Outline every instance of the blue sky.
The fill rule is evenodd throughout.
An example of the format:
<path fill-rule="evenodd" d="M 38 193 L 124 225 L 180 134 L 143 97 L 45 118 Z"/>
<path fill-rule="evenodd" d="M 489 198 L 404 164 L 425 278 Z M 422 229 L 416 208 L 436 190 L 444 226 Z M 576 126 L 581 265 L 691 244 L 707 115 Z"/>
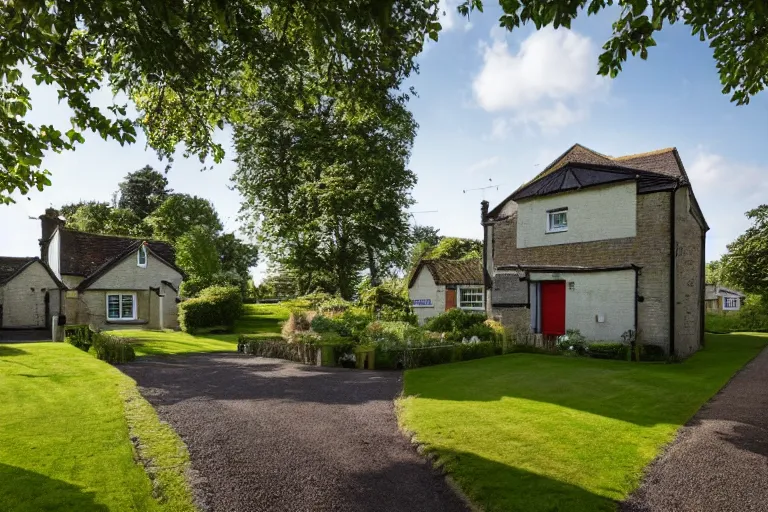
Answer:
<path fill-rule="evenodd" d="M 600 48 L 610 34 L 614 11 L 577 20 L 570 31 L 550 29 L 538 32 L 526 27 L 509 34 L 496 27 L 500 8 L 488 1 L 485 14 L 475 13 L 469 22 L 453 12 L 456 0 L 444 0 L 447 9 L 439 42 L 428 45 L 418 60 L 422 72 L 409 80 L 420 95 L 409 104 L 420 126 L 410 165 L 418 176 L 413 211 L 438 211 L 413 215 L 415 222 L 437 226 L 443 235 L 480 238 L 479 205 L 484 196 L 493 206 L 576 142 L 605 154 L 615 156 L 677 146 L 711 230 L 707 239 L 707 259 L 719 257 L 729 242 L 749 226 L 743 212 L 768 200 L 768 160 L 764 149 L 768 138 L 768 93 L 760 93 L 748 106 L 736 107 L 722 93 L 711 50 L 681 24 L 668 27 L 656 37 L 658 46 L 650 50 L 648 62 L 631 58 L 615 81 L 595 76 Z M 53 186 L 42 192 L 34 191 L 11 206 L 0 206 L 0 255 L 36 255 L 39 224 L 27 217 L 39 215 L 47 207 L 84 199 L 108 200 L 124 175 L 147 164 L 164 167 L 142 141 L 128 148 L 87 133 L 86 143 L 73 152 L 46 156 L 45 165 L 53 174 Z M 168 176 L 172 189 L 211 199 L 229 231 L 238 230 L 239 195 L 228 187 L 233 167 L 229 150 L 228 161 L 202 173 L 199 161 L 178 158 Z M 68 110 L 56 104 L 55 91 L 34 87 L 34 110 L 30 119 L 68 129 Z M 105 91 L 98 94 L 98 102 L 110 102 L 110 94 Z M 499 187 L 482 191 L 467 190 L 492 184 Z M 263 263 L 255 272 L 258 278 L 264 271 Z"/>

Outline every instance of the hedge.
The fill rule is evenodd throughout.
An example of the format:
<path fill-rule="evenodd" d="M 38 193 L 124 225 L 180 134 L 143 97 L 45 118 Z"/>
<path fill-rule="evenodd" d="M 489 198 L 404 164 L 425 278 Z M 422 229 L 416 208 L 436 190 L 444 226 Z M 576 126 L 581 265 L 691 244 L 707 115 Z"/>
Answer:
<path fill-rule="evenodd" d="M 186 300 L 179 305 L 179 322 L 182 332 L 194 333 L 202 329 L 217 327 L 230 330 L 234 327 L 235 321 L 243 314 L 243 305 L 240 290 L 236 287 L 212 286 L 201 291 L 199 297 Z"/>
<path fill-rule="evenodd" d="M 92 345 L 97 358 L 112 364 L 116 364 L 134 361 L 136 356 L 133 348 L 129 341 L 118 337 L 101 333 L 94 333 L 92 337 Z"/>
<path fill-rule="evenodd" d="M 590 357 L 604 359 L 628 360 L 631 349 L 630 345 L 622 343 L 599 342 L 589 344 L 586 352 Z"/>
<path fill-rule="evenodd" d="M 407 369 L 462 361 L 492 356 L 500 354 L 500 348 L 494 342 L 481 342 L 475 343 L 399 349 L 388 349 L 376 348 L 375 363 L 377 369 Z"/>

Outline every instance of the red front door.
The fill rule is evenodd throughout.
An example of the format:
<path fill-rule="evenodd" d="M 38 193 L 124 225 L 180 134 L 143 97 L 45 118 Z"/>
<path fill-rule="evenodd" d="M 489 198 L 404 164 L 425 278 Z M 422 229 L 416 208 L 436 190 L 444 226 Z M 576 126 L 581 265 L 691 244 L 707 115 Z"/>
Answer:
<path fill-rule="evenodd" d="M 541 319 L 542 333 L 545 335 L 561 335 L 565 334 L 565 281 L 543 281 L 541 284 Z"/>

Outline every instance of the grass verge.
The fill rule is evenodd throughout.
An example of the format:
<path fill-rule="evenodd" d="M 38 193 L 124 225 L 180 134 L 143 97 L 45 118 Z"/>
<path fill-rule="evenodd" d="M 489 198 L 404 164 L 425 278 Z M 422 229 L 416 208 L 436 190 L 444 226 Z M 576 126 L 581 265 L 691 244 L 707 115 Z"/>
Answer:
<path fill-rule="evenodd" d="M 618 361 L 517 354 L 406 371 L 404 397 L 399 405 L 401 423 L 444 466 L 474 503 L 489 511 L 609 511 L 639 485 L 645 468 L 674 437 L 676 431 L 744 365 L 765 347 L 768 337 L 759 334 L 707 335 L 707 348 L 681 364 L 641 364 Z"/>
<path fill-rule="evenodd" d="M 40 343 L 24 345 L 0 345 L 0 500 L 3 510 L 21 511 L 58 510 L 99 511 L 195 511 L 186 477 L 188 462 L 186 448 L 170 427 L 160 422 L 150 405 L 140 397 L 133 381 L 113 367 L 67 344 L 57 343 Z M 145 461 L 152 477 L 136 462 L 136 458 Z"/>

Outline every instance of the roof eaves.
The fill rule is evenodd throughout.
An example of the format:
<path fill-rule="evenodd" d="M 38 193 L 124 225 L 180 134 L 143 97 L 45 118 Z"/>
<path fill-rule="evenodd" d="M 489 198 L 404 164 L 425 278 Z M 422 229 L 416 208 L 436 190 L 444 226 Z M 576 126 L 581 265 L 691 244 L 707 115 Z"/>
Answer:
<path fill-rule="evenodd" d="M 39 258 L 32 257 L 7 277 L 4 280 L 0 281 L 0 285 L 3 285 L 9 282 L 21 273 L 27 268 L 35 262 L 39 260 Z M 17 259 L 28 259 L 21 257 Z"/>
<path fill-rule="evenodd" d="M 86 289 L 97 280 L 126 257 L 138 249 L 142 244 L 142 240 L 138 240 L 129 246 L 121 253 L 104 263 L 91 274 L 78 284 L 77 289 L 81 291 Z"/>

